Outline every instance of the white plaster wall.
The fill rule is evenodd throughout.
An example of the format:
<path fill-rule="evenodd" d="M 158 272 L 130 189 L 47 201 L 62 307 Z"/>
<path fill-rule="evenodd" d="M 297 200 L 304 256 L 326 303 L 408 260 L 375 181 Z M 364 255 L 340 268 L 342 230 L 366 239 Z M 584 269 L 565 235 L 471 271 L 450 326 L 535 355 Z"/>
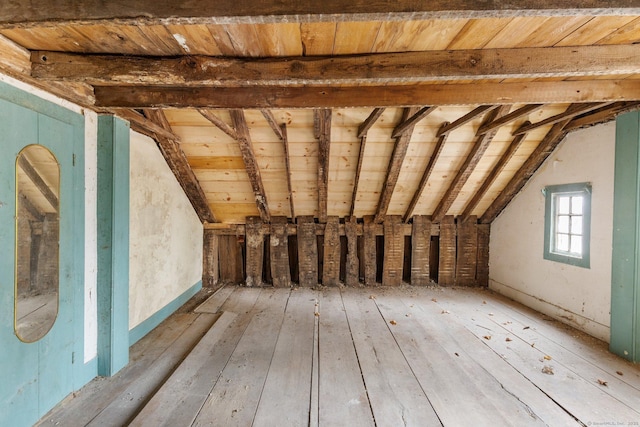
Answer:
<path fill-rule="evenodd" d="M 569 134 L 522 190 L 491 225 L 490 258 L 490 288 L 586 332 L 602 340 L 609 341 L 611 268 L 613 217 L 614 160 L 615 156 L 615 123 L 609 123 Z M 587 269 L 543 259 L 544 219 L 545 199 L 541 191 L 547 185 L 564 184 L 578 182 L 592 182 L 591 247 L 591 267 Z"/>
<path fill-rule="evenodd" d="M 130 274 L 129 327 L 133 328 L 148 318 L 201 280 L 202 274 L 202 253 L 203 227 L 184 192 L 166 163 L 153 140 L 136 132 L 131 131 L 130 204 Z"/>

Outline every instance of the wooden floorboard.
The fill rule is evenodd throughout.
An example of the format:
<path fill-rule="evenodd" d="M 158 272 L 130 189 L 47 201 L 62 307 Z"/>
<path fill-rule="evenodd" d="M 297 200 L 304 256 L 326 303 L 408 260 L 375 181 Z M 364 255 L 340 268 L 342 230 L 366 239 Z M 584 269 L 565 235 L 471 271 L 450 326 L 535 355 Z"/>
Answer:
<path fill-rule="evenodd" d="M 608 352 L 605 344 L 485 289 L 399 286 L 374 288 L 342 288 L 335 287 L 290 289 L 225 287 L 204 301 L 187 305 L 192 312 L 177 312 L 131 349 L 131 363 L 113 378 L 95 380 L 57 407 L 41 420 L 40 426 L 128 425 L 141 426 L 438 426 L 527 426 L 632 425 L 640 420 L 640 368 Z"/>

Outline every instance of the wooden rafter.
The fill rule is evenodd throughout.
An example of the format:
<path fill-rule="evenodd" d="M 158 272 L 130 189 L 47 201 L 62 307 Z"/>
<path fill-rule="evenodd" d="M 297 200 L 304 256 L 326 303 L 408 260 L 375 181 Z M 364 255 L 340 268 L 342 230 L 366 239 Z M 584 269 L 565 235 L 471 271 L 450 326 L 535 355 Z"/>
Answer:
<path fill-rule="evenodd" d="M 327 219 L 328 189 L 329 175 L 330 145 L 332 111 L 329 109 L 322 109 L 318 110 L 314 110 L 314 135 L 319 142 L 318 151 L 318 218 L 321 223 L 325 223 Z"/>
<path fill-rule="evenodd" d="M 206 87 L 138 86 L 95 86 L 96 106 L 108 108 L 161 108 L 165 107 L 188 108 L 221 108 L 228 109 L 251 108 L 314 108 L 371 107 L 441 105 L 470 105 L 489 104 L 502 105 L 524 103 L 529 104 L 599 102 L 640 100 L 640 85 L 637 80 L 621 80 L 544 81 L 530 82 L 461 84 L 378 85 L 368 86 L 319 86 L 285 87 L 263 86 L 230 88 Z"/>
<path fill-rule="evenodd" d="M 290 163 L 290 157 L 288 136 L 287 131 L 286 124 L 282 123 L 279 127 L 284 149 L 285 161 L 286 172 L 287 178 L 288 195 L 290 208 L 290 214 L 292 219 L 296 218 L 295 214 L 293 197 L 292 182 L 292 175 Z"/>
<path fill-rule="evenodd" d="M 38 207 L 36 207 L 24 193 L 21 192 L 18 194 L 19 206 L 24 207 L 35 220 L 40 221 L 44 221 L 44 213 L 40 211 Z"/>
<path fill-rule="evenodd" d="M 259 167 L 253 149 L 250 135 L 244 112 L 238 109 L 232 109 L 230 114 L 234 127 L 238 137 L 237 139 L 245 166 L 252 188 L 257 207 L 260 213 L 261 219 L 267 223 L 271 221 L 271 217 L 269 209 L 265 190 L 263 184 Z"/>
<path fill-rule="evenodd" d="M 458 195 L 484 154 L 490 143 L 498 130 L 493 130 L 482 134 L 477 133 L 474 145 L 472 149 L 433 213 L 432 217 L 432 221 L 439 222 L 447 215 L 449 209 L 454 202 Z M 489 123 L 498 118 L 508 109 L 505 105 L 488 112 L 484 122 Z"/>
<path fill-rule="evenodd" d="M 489 123 L 484 124 L 478 129 L 478 134 L 482 134 L 498 128 L 518 119 L 519 118 L 529 114 L 543 107 L 543 104 L 532 104 L 530 105 L 526 105 L 515 110 Z"/>
<path fill-rule="evenodd" d="M 439 132 L 438 140 L 435 146 L 428 163 L 424 171 L 417 189 L 412 198 L 403 218 L 404 223 L 409 221 L 413 215 L 416 206 L 420 199 L 432 172 L 437 162 L 450 132 Z M 444 122 L 440 129 L 441 130 L 449 126 L 449 122 Z"/>
<path fill-rule="evenodd" d="M 618 102 L 580 116 L 574 118 L 565 128 L 565 130 L 570 131 L 603 123 L 614 120 L 617 115 L 627 112 L 634 111 L 640 109 L 640 102 Z"/>
<path fill-rule="evenodd" d="M 92 55 L 43 51 L 34 51 L 31 56 L 32 65 L 31 76 L 43 79 L 67 80 L 106 85 L 120 84 L 181 85 L 193 86 L 206 85 L 236 86 L 240 83 L 246 85 L 338 84 L 418 82 L 483 79 L 563 77 L 582 77 L 602 75 L 624 75 L 640 73 L 640 45 L 626 45 L 600 46 L 511 48 L 472 50 L 443 50 L 356 55 L 273 58 L 232 58 L 208 56 L 163 57 L 109 55 Z"/>
<path fill-rule="evenodd" d="M 201 115 L 226 134 L 235 140 L 238 140 L 238 135 L 235 129 L 234 129 L 220 118 L 212 111 L 204 109 L 198 109 L 198 111 Z"/>
<path fill-rule="evenodd" d="M 379 118 L 385 110 L 385 108 L 375 108 L 372 112 L 362 124 L 358 128 L 357 138 L 362 138 L 375 123 Z"/>
<path fill-rule="evenodd" d="M 277 120 L 271 111 L 272 110 L 262 109 L 261 112 L 267 122 L 276 135 L 280 140 L 284 140 L 285 137 L 282 131 L 281 125 L 278 124 Z"/>
<path fill-rule="evenodd" d="M 165 136 L 165 132 L 171 132 L 171 128 L 165 115 L 162 110 L 149 109 L 144 111 L 147 118 L 165 131 L 162 135 L 158 134 L 155 138 L 162 154 L 184 191 L 191 203 L 198 216 L 203 223 L 210 223 L 217 222 L 207 202 L 207 198 L 187 160 L 186 156 L 180 147 L 178 137 L 169 138 Z"/>
<path fill-rule="evenodd" d="M 515 137 L 494 167 L 484 181 L 479 189 L 475 193 L 472 199 L 467 204 L 461 216 L 461 222 L 467 222 L 473 211 L 500 174 L 504 169 L 507 164 L 515 154 L 528 134 L 524 133 L 518 133 Z M 523 126 L 527 126 L 530 122 L 526 122 Z"/>
<path fill-rule="evenodd" d="M 81 2 L 70 0 L 34 0 L 29 2 L 9 1 L 0 3 L 0 28 L 28 27 L 61 24 L 59 23 L 82 25 L 118 22 L 131 25 L 172 24 L 205 24 L 303 22 L 340 21 L 429 19 L 442 18 L 474 18 L 485 17 L 594 15 L 592 16 L 640 15 L 640 8 L 635 1 L 621 0 L 584 0 L 578 3 L 561 0 L 515 0 L 510 2 L 465 0 L 417 2 L 413 0 L 386 0 L 374 2 L 363 0 L 345 2 L 341 0 L 328 0 L 321 2 L 303 2 L 292 0 L 254 2 L 245 0 L 221 0 L 213 2 L 173 2 L 150 0 L 140 0 L 123 7 L 119 2 L 106 2 L 99 0 L 89 0 Z"/>
<path fill-rule="evenodd" d="M 391 135 L 392 138 L 397 138 L 401 136 L 407 129 L 412 128 L 420 121 L 436 109 L 438 107 L 432 106 L 428 106 L 420 109 L 414 114 L 395 127 Z"/>
<path fill-rule="evenodd" d="M 439 137 L 456 129 L 475 119 L 475 118 L 491 109 L 496 108 L 496 106 L 492 105 L 484 105 L 476 108 L 467 114 L 460 118 L 440 128 L 435 136 Z"/>
<path fill-rule="evenodd" d="M 112 112 L 117 116 L 129 122 L 132 129 L 153 139 L 157 136 L 167 138 L 167 139 L 179 141 L 179 137 L 171 131 L 164 128 L 151 120 L 144 115 L 132 109 L 113 109 Z"/>
<path fill-rule="evenodd" d="M 538 146 L 512 178 L 499 195 L 481 217 L 479 221 L 484 224 L 491 223 L 521 189 L 529 179 L 548 157 L 567 134 L 565 128 L 571 119 L 566 119 L 553 125 L 550 130 Z M 568 110 L 580 107 L 576 105 L 571 105 Z"/>
<path fill-rule="evenodd" d="M 522 134 L 529 132 L 534 129 L 544 126 L 556 123 L 563 120 L 567 118 L 572 118 L 585 113 L 592 111 L 610 104 L 611 103 L 588 103 L 580 106 L 580 108 L 577 108 L 573 111 L 567 111 L 558 114 L 535 123 L 531 123 L 527 126 L 521 127 L 514 132 L 513 135 L 517 135 Z"/>
<path fill-rule="evenodd" d="M 413 131 L 413 126 L 405 129 L 403 133 L 397 138 L 387 172 L 380 196 L 375 217 L 374 222 L 379 223 L 383 222 L 385 217 L 394 191 Z M 404 123 L 409 118 L 413 116 L 418 110 L 416 107 L 409 107 L 404 109 L 402 118 L 400 123 Z"/>
<path fill-rule="evenodd" d="M 55 210 L 58 211 L 59 207 L 59 202 L 58 198 L 30 162 L 23 156 L 19 156 L 18 164 L 29 179 Z"/>

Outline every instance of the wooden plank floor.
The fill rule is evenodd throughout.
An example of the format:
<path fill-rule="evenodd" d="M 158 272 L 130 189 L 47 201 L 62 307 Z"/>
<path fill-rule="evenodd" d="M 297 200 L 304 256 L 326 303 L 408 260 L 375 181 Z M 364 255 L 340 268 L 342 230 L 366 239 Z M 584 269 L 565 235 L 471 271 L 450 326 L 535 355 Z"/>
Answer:
<path fill-rule="evenodd" d="M 133 360 L 122 375 L 93 381 L 42 419 L 40 425 L 236 426 L 492 426 L 638 425 L 640 418 L 640 368 L 606 351 L 606 344 L 486 290 L 475 289 L 402 286 L 397 288 L 325 288 L 320 290 L 228 287 L 219 291 L 194 310 L 175 314 L 132 348 Z"/>

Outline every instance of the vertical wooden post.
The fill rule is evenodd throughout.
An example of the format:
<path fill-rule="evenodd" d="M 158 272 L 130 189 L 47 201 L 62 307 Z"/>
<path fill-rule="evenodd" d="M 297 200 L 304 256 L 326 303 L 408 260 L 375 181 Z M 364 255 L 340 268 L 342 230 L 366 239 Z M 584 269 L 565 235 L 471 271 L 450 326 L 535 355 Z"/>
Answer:
<path fill-rule="evenodd" d="M 412 236 L 411 280 L 412 285 L 422 286 L 430 284 L 429 270 L 431 231 L 431 222 L 430 217 L 421 215 L 413 217 Z"/>
<path fill-rule="evenodd" d="M 376 239 L 374 217 L 372 216 L 364 216 L 364 227 L 363 238 L 364 242 L 363 246 L 364 266 L 364 280 L 365 286 L 376 286 Z"/>
<path fill-rule="evenodd" d="M 215 288 L 219 280 L 218 236 L 211 230 L 204 229 L 203 256 L 203 277 L 202 282 L 204 287 Z"/>
<path fill-rule="evenodd" d="M 263 223 L 260 217 L 251 216 L 246 218 L 245 233 L 246 255 L 246 262 L 245 266 L 246 272 L 246 285 L 249 287 L 262 285 L 264 246 L 264 240 Z"/>
<path fill-rule="evenodd" d="M 220 280 L 224 283 L 239 284 L 243 282 L 242 259 L 241 248 L 238 242 L 237 237 L 232 235 L 228 236 L 219 236 L 219 264 Z"/>
<path fill-rule="evenodd" d="M 456 256 L 456 225 L 453 216 L 445 216 L 440 223 L 440 240 L 439 257 L 438 280 L 438 284 L 444 286 L 455 284 Z"/>
<path fill-rule="evenodd" d="M 458 285 L 469 286 L 476 284 L 476 272 L 478 251 L 478 241 L 477 220 L 477 216 L 470 216 L 467 220 L 458 224 L 456 273 L 455 283 Z"/>
<path fill-rule="evenodd" d="M 384 249 L 383 278 L 383 285 L 398 286 L 402 284 L 404 257 L 404 234 L 403 230 L 402 217 L 397 215 L 385 216 L 383 225 L 384 231 Z"/>
<path fill-rule="evenodd" d="M 318 264 L 317 241 L 315 223 L 312 216 L 302 216 L 297 218 L 297 222 L 298 226 L 297 231 L 298 255 L 299 265 L 299 280 L 300 286 L 316 286 L 318 283 Z"/>
<path fill-rule="evenodd" d="M 270 262 L 273 282 L 273 287 L 287 287 L 291 286 L 290 272 L 288 250 L 287 225 L 287 217 L 272 217 L 270 241 L 270 254 L 271 258 Z"/>
<path fill-rule="evenodd" d="M 345 280 L 345 286 L 357 286 L 359 282 L 359 261 L 357 249 L 357 222 L 355 216 L 350 216 L 345 222 L 345 232 L 347 240 L 347 260 Z"/>
<path fill-rule="evenodd" d="M 329 216 L 325 225 L 324 240 L 324 250 L 323 273 L 323 285 L 328 286 L 339 286 L 340 260 L 341 253 L 340 249 L 339 222 L 338 216 Z"/>
<path fill-rule="evenodd" d="M 478 238 L 477 236 L 478 244 L 476 275 L 476 283 L 480 286 L 487 287 L 489 282 L 489 254 L 490 232 L 490 224 L 478 224 L 477 226 Z"/>

